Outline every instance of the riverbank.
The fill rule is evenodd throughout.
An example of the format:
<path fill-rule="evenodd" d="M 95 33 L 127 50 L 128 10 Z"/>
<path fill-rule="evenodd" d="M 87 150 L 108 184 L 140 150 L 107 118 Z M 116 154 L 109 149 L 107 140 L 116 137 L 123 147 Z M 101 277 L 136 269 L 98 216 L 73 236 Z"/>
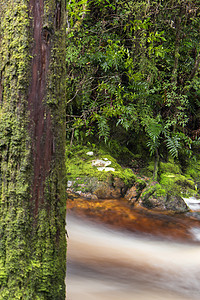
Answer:
<path fill-rule="evenodd" d="M 176 213 L 182 213 L 191 211 L 184 199 L 195 197 L 196 201 L 195 205 L 200 205 L 200 159 L 195 162 L 181 163 L 171 157 L 160 159 L 158 164 L 155 165 L 155 159 L 148 156 L 139 156 L 131 152 L 125 147 L 121 148 L 118 155 L 111 149 L 106 148 L 100 145 L 91 144 L 83 145 L 66 145 L 66 152 L 67 192 L 75 194 L 86 199 L 96 200 L 107 199 L 119 199 L 124 198 L 135 208 L 146 208 L 150 210 L 154 209 L 165 212 L 172 211 Z M 155 173 L 155 166 L 157 171 Z"/>

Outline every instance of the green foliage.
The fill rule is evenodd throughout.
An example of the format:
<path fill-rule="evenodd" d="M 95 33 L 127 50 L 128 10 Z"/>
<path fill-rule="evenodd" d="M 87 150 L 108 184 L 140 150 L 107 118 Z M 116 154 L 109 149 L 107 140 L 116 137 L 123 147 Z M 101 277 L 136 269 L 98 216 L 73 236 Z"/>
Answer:
<path fill-rule="evenodd" d="M 171 136 L 173 137 L 167 136 L 166 139 L 166 145 L 168 150 L 170 154 L 173 158 L 178 157 L 178 149 L 181 147 L 180 142 L 180 138 L 176 136 Z"/>
<path fill-rule="evenodd" d="M 192 147 L 191 132 L 199 129 L 200 119 L 200 110 L 199 75 L 200 37 L 198 33 L 200 28 L 200 21 L 199 1 L 178 1 L 175 6 L 173 0 L 163 3 L 159 1 L 108 1 L 100 0 L 88 2 L 83 13 L 84 1 L 69 2 L 68 9 L 71 16 L 71 27 L 74 27 L 73 33 L 68 40 L 66 58 L 68 73 L 67 81 L 68 95 L 68 112 L 67 127 L 72 133 L 71 141 L 75 139 L 83 140 L 88 137 L 96 136 L 107 142 L 123 131 L 124 137 L 123 143 L 133 146 L 133 139 L 138 141 L 141 134 L 151 156 L 162 152 L 167 153 L 175 158 L 179 158 L 179 153 L 188 156 L 192 156 Z M 81 20 L 82 24 L 78 27 L 74 26 L 75 20 Z"/>
<path fill-rule="evenodd" d="M 87 7 L 88 1 L 86 0 L 69 0 L 71 1 L 67 1 L 66 9 L 67 11 L 67 33 L 71 32 L 70 33 L 72 37 L 73 35 L 73 31 L 70 32 L 71 28 L 73 30 L 78 28 L 80 25 L 81 21 L 84 17 L 84 15 L 88 12 L 88 8 Z"/>
<path fill-rule="evenodd" d="M 160 140 L 160 136 L 163 131 L 163 127 L 162 124 L 161 124 L 154 119 L 149 119 L 149 121 L 146 128 L 147 134 L 149 138 L 149 140 L 147 142 L 147 146 L 148 146 L 150 151 L 150 155 L 153 155 L 155 152 L 159 147 L 160 143 L 159 138 Z"/>

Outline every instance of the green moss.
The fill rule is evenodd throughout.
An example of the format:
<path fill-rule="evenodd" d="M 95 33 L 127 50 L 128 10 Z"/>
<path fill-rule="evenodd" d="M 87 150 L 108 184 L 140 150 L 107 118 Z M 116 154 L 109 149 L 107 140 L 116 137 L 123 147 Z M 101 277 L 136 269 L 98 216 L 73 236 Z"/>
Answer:
<path fill-rule="evenodd" d="M 168 162 L 162 162 L 161 160 L 159 167 L 159 172 L 162 173 L 168 173 L 181 174 L 181 169 L 178 163 L 175 162 L 173 158 L 169 158 Z"/>
<path fill-rule="evenodd" d="M 122 169 L 119 175 L 117 176 L 123 180 L 127 187 L 130 187 L 135 182 L 142 183 L 143 181 L 139 179 L 137 179 L 137 177 L 133 172 L 131 169 L 127 168 L 126 169 Z"/>
<path fill-rule="evenodd" d="M 197 161 L 189 161 L 188 165 L 185 171 L 185 175 L 192 178 L 197 182 L 200 182 L 200 159 L 195 160 Z"/>
<path fill-rule="evenodd" d="M 147 176 L 152 177 L 153 175 L 154 168 L 155 162 L 156 161 L 152 160 L 150 162 L 149 160 L 148 166 L 143 169 L 144 174 Z"/>
<path fill-rule="evenodd" d="M 156 197 L 159 197 L 166 196 L 167 192 L 166 194 L 166 189 L 165 189 L 160 185 L 159 185 L 156 190 Z"/>
<path fill-rule="evenodd" d="M 0 300 L 20 299 L 33 299 L 37 300 L 58 299 L 65 300 L 65 285 L 64 281 L 66 265 L 65 216 L 66 201 L 65 194 L 65 169 L 64 165 L 65 137 L 65 128 L 64 124 L 65 114 L 65 94 L 64 90 L 65 80 L 63 74 L 65 62 L 64 53 L 65 42 L 64 27 L 52 39 L 52 61 L 49 72 L 48 96 L 44 100 L 44 106 L 48 101 L 57 105 L 52 110 L 52 130 L 55 137 L 55 152 L 51 164 L 51 169 L 46 180 L 45 196 L 40 206 L 38 215 L 34 215 L 34 201 L 31 197 L 31 191 L 33 179 L 33 153 L 30 128 L 30 117 L 28 111 L 28 94 L 31 76 L 31 62 L 30 49 L 32 41 L 31 36 L 32 31 L 30 27 L 30 3 L 26 0 L 10 1 L 0 1 L 0 31 L 1 35 L 0 44 L 0 67 L 2 94 L 0 113 L 0 168 L 2 177 L 0 189 L 0 234 L 1 238 L 0 249 Z M 62 1 L 62 10 L 66 9 L 64 2 Z M 56 1 L 51 1 L 54 5 L 56 11 Z M 51 17 L 54 21 L 54 12 Z"/>
<path fill-rule="evenodd" d="M 166 173 L 162 173 L 160 177 L 160 183 L 163 188 L 168 192 L 173 195 L 178 195 L 186 197 L 188 197 L 196 194 L 195 184 L 192 178 L 188 178 L 185 176 L 180 174 Z"/>
<path fill-rule="evenodd" d="M 196 185 L 194 168 L 188 168 L 186 173 L 182 172 L 180 165 L 171 158 L 166 162 L 159 161 L 159 170 L 158 183 L 154 182 L 148 182 L 149 187 L 145 189 L 145 190 L 142 194 L 142 198 L 145 203 L 146 200 L 149 204 L 156 203 L 157 206 L 156 198 L 160 204 L 167 205 L 167 202 L 165 203 L 170 197 L 170 201 L 175 197 L 186 197 L 195 196 L 197 193 L 197 185 Z M 148 162 L 147 172 L 145 172 L 145 167 L 143 170 L 144 174 L 152 178 L 153 173 L 154 169 L 154 161 Z M 152 196 L 152 201 L 147 200 Z M 198 163 L 196 167 L 198 169 Z"/>
<path fill-rule="evenodd" d="M 123 180 L 126 185 L 130 185 L 138 179 L 131 169 L 123 169 L 111 155 L 103 149 L 99 149 L 93 145 L 91 150 L 91 147 L 80 145 L 75 146 L 71 146 L 67 145 L 66 150 L 66 171 L 69 179 L 84 178 L 88 177 L 91 178 L 97 178 L 97 180 L 104 181 L 112 177 L 117 177 Z M 115 171 L 108 171 L 110 172 L 103 171 L 99 171 L 96 166 L 92 166 L 92 161 L 99 159 L 106 159 L 112 163 L 108 166 L 115 169 Z M 87 156 L 87 152 L 91 151 L 95 152 L 93 156 Z"/>
<path fill-rule="evenodd" d="M 162 197 L 167 195 L 167 191 L 164 187 L 164 186 L 158 183 L 154 183 L 151 185 L 150 183 L 150 186 L 145 189 L 142 194 L 142 198 L 147 198 L 151 196 L 152 195 L 154 195 L 155 198 Z"/>
<path fill-rule="evenodd" d="M 29 26 L 28 5 L 26 1 L 7 1 L 6 6 L 5 3 L 0 2 L 0 30 L 1 34 L 0 49 L 0 62 L 1 84 L 3 88 L 1 103 L 0 122 L 0 130 L 1 174 L 2 178 L 0 190 L 0 234 L 1 238 L 0 249 L 0 283 L 1 287 L 0 294 L 0 299 L 21 299 L 23 291 L 20 286 L 27 282 L 30 270 L 27 263 L 30 255 L 30 250 L 28 245 L 29 237 L 30 216 L 26 212 L 30 210 L 29 200 L 30 196 L 30 181 L 31 175 L 29 158 L 30 158 L 29 136 L 27 134 L 27 108 L 26 104 L 28 83 L 30 74 L 28 69 L 30 63 L 29 52 Z"/>

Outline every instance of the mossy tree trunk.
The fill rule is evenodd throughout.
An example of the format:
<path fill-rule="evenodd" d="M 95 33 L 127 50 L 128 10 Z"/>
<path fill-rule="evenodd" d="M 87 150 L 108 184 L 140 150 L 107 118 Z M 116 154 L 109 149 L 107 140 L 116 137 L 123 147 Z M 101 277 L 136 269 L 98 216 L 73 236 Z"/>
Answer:
<path fill-rule="evenodd" d="M 65 228 L 65 164 L 64 160 L 65 140 L 65 11 L 65 0 L 2 0 L 0 4 L 0 175 L 0 299 L 19 300 L 29 299 L 34 300 L 40 299 L 65 300 L 65 293 L 66 249 Z"/>

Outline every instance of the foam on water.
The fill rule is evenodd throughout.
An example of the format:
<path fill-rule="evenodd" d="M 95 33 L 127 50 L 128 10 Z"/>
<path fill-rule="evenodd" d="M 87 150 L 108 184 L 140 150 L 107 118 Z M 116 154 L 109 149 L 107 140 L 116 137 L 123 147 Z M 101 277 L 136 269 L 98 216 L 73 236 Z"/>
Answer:
<path fill-rule="evenodd" d="M 191 198 L 183 198 L 188 207 L 193 211 L 200 211 L 200 200 L 194 197 L 189 197 Z"/>
<path fill-rule="evenodd" d="M 200 228 L 194 227 L 190 229 L 190 231 L 194 237 L 194 240 L 199 241 L 200 241 Z"/>
<path fill-rule="evenodd" d="M 200 291 L 200 252 L 199 245 L 183 244 L 175 243 L 167 241 L 161 241 L 139 237 L 128 233 L 112 230 L 100 225 L 91 222 L 87 222 L 68 215 L 68 225 L 67 227 L 69 235 L 68 246 L 68 294 L 70 300 L 80 300 L 119 299 L 127 300 L 132 299 L 171 299 L 175 300 L 182 299 L 199 299 Z M 200 232 L 200 228 L 194 228 L 192 233 L 199 238 Z"/>

